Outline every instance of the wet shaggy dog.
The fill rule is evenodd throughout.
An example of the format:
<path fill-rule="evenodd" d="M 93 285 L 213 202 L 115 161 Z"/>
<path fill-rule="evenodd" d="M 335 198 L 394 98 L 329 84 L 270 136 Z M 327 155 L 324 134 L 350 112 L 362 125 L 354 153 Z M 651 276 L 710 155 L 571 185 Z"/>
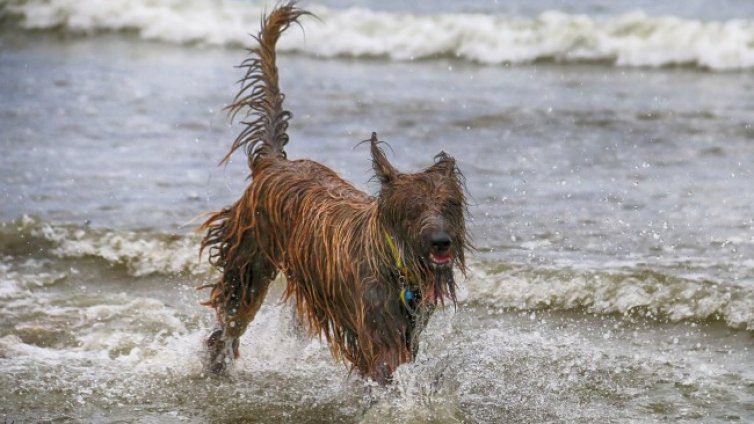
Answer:
<path fill-rule="evenodd" d="M 229 108 L 232 118 L 241 111 L 246 116 L 245 126 L 223 161 L 239 148 L 246 149 L 252 180 L 239 201 L 211 216 L 201 227 L 206 232 L 201 248 L 209 250 L 210 263 L 222 273 L 220 280 L 207 286 L 212 289 L 207 305 L 215 309 L 218 323 L 206 341 L 208 350 L 206 367 L 213 373 L 223 373 L 238 355 L 239 339 L 260 308 L 272 280 L 281 272 L 287 281 L 284 298 L 294 300 L 299 320 L 326 339 L 334 356 L 350 364 L 359 374 L 386 385 L 397 367 L 416 358 L 419 337 L 438 303 L 456 302 L 453 267 L 465 271 L 464 252 L 468 247 L 465 226 L 466 205 L 462 177 L 453 158 L 444 153 L 436 154 L 434 164 L 419 173 L 402 174 L 389 163 L 374 132 L 370 140 L 372 164 L 381 188 L 377 196 L 366 195 L 338 176 L 334 171 L 312 160 L 287 160 L 284 148 L 288 141 L 287 128 L 291 113 L 283 109 L 284 96 L 279 89 L 275 47 L 281 33 L 306 12 L 291 3 L 277 7 L 264 19 L 257 39 L 259 46 L 241 66 L 247 69 L 239 93 Z"/>

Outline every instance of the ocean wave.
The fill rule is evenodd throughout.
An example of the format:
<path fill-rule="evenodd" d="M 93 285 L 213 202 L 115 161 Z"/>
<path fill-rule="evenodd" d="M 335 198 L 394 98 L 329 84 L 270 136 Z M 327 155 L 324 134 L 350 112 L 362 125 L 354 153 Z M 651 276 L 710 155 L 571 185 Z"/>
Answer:
<path fill-rule="evenodd" d="M 695 320 L 724 321 L 729 327 L 754 331 L 754 290 L 749 286 L 690 275 L 664 267 L 604 262 L 601 266 L 585 264 L 562 265 L 552 268 L 473 261 L 469 274 L 459 291 L 459 299 L 463 304 L 489 306 L 519 310 L 583 310 L 598 314 L 622 314 L 670 321 Z M 65 273 L 48 270 L 41 265 L 50 260 L 76 261 L 80 258 L 95 258 L 123 270 L 132 278 L 155 274 L 174 275 L 182 274 L 204 280 L 210 278 L 211 268 L 204 257 L 198 257 L 200 234 L 171 235 L 153 231 L 98 229 L 72 225 L 53 224 L 34 218 L 25 217 L 0 227 L 0 246 L 22 240 L 27 251 L 13 253 L 4 259 L 0 257 L 0 299 L 17 299 L 29 291 L 58 283 L 66 278 Z M 45 256 L 38 262 L 24 261 L 24 273 L 14 266 L 11 256 L 25 256 L 42 251 Z M 751 266 L 750 261 L 738 265 Z"/>
<path fill-rule="evenodd" d="M 64 273 L 58 272 L 53 273 L 39 270 L 36 263 L 32 261 L 28 261 L 24 264 L 27 268 L 31 268 L 32 272 L 23 272 L 16 267 L 10 264 L 7 258 L 0 258 L 0 300 L 8 300 L 15 299 L 27 296 L 29 292 L 35 289 L 54 285 L 64 280 L 66 276 Z"/>
<path fill-rule="evenodd" d="M 311 10 L 322 20 L 305 22 L 305 31 L 290 30 L 280 42 L 279 50 L 323 57 L 381 57 L 399 61 L 446 57 L 486 64 L 521 64 L 543 61 L 566 63 L 600 62 L 621 66 L 655 67 L 672 66 L 690 66 L 713 70 L 754 69 L 754 20 L 701 21 L 668 16 L 649 16 L 642 12 L 600 17 L 548 11 L 534 17 L 515 17 L 485 14 L 451 13 L 427 15 L 381 12 L 360 8 L 338 10 L 312 6 Z M 13 17 L 21 28 L 36 30 L 54 29 L 81 34 L 120 31 L 134 32 L 144 39 L 173 43 L 230 46 L 248 46 L 252 41 L 248 34 L 256 31 L 264 6 L 237 1 L 183 0 L 0 0 L 0 15 Z"/>
<path fill-rule="evenodd" d="M 639 267 L 600 270 L 531 268 L 524 266 L 501 267 L 478 264 L 467 282 L 469 296 L 467 302 L 502 308 L 525 310 L 547 309 L 552 310 L 586 310 L 591 313 L 633 315 L 656 320 L 668 320 L 674 322 L 688 320 L 695 321 L 718 320 L 733 328 L 754 331 L 754 292 L 749 288 L 710 280 L 681 277 L 655 270 Z"/>
<path fill-rule="evenodd" d="M 112 266 L 123 266 L 129 276 L 139 277 L 155 274 L 178 274 L 203 275 L 211 271 L 205 256 L 200 258 L 198 250 L 201 236 L 195 233 L 180 235 L 169 234 L 153 231 L 139 231 L 92 228 L 87 226 L 52 224 L 36 218 L 26 216 L 14 222 L 3 224 L 0 234 L 0 245 L 16 255 L 34 253 L 41 251 L 55 258 L 70 259 L 89 257 L 99 258 Z"/>

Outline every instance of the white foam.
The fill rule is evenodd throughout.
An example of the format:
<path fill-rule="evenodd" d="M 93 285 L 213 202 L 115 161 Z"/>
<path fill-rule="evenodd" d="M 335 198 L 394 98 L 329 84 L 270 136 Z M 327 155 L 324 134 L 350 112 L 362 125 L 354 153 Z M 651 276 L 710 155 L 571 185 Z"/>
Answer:
<path fill-rule="evenodd" d="M 197 375 L 202 371 L 199 352 L 205 331 L 190 330 L 177 310 L 154 298 L 135 297 L 131 294 L 109 294 L 106 298 L 77 297 L 62 302 L 54 296 L 43 292 L 4 304 L 10 310 L 23 309 L 29 316 L 44 315 L 44 320 L 18 324 L 15 328 L 23 333 L 27 325 L 29 329 L 50 335 L 65 333 L 68 340 L 60 342 L 51 342 L 47 345 L 37 345 L 34 341 L 26 342 L 16 335 L 10 335 L 0 339 L 0 358 L 14 358 L 22 363 L 27 358 L 36 363 L 54 367 L 71 361 L 98 364 L 97 366 L 109 369 L 113 367 L 123 370 L 147 370 L 157 372 L 167 371 L 184 375 Z"/>
<path fill-rule="evenodd" d="M 33 261 L 26 261 L 23 266 L 27 271 L 20 271 L 17 266 L 13 266 L 7 258 L 0 258 L 0 300 L 4 300 L 17 299 L 21 297 L 27 296 L 32 289 L 42 287 L 53 285 L 65 279 L 66 275 L 63 273 L 52 273 L 39 270 L 40 263 Z"/>
<path fill-rule="evenodd" d="M 700 21 L 667 16 L 657 17 L 638 12 L 617 16 L 598 17 L 549 11 L 534 17 L 515 17 L 485 14 L 451 13 L 430 15 L 378 12 L 362 8 L 336 10 L 306 5 L 322 19 L 305 21 L 305 35 L 295 29 L 287 32 L 278 47 L 284 51 L 295 51 L 323 57 L 347 56 L 387 57 L 395 61 L 448 56 L 485 64 L 524 63 L 545 59 L 562 62 L 600 61 L 622 66 L 648 66 L 689 65 L 715 70 L 747 69 L 754 68 L 754 20 Z M 4 12 L 20 16 L 22 27 L 32 29 L 60 28 L 66 31 L 91 34 L 103 31 L 133 31 L 144 39 L 178 43 L 195 43 L 213 45 L 250 45 L 249 34 L 257 31 L 263 7 L 239 1 L 187 0 L 27 0 L 19 4 L 6 5 Z"/>
<path fill-rule="evenodd" d="M 209 272 L 210 268 L 205 257 L 200 258 L 198 253 L 200 242 L 200 236 L 193 233 L 181 236 L 144 232 L 101 230 L 69 226 L 53 225 L 25 218 L 22 225 L 28 228 L 32 236 L 45 239 L 53 243 L 52 254 L 62 258 L 79 258 L 88 256 L 99 257 L 114 265 L 124 265 L 131 276 L 143 276 L 155 273 L 176 274 L 184 272 L 195 274 L 203 274 Z"/>
<path fill-rule="evenodd" d="M 71 257 L 98 256 L 112 263 L 126 265 L 131 276 L 142 276 L 158 272 L 163 273 L 177 273 L 184 272 L 199 273 L 204 263 L 200 261 L 198 254 L 199 240 L 193 240 L 189 237 L 172 240 L 147 239 L 142 235 L 130 232 L 122 233 L 114 233 L 108 232 L 99 237 L 70 238 L 64 240 L 52 252 L 61 257 Z"/>
<path fill-rule="evenodd" d="M 594 313 L 609 314 L 613 313 L 630 314 L 640 311 L 647 316 L 677 321 L 722 318 L 730 327 L 754 330 L 754 293 L 748 289 L 701 279 L 679 278 L 639 270 L 631 271 L 622 271 L 533 270 L 517 267 L 510 271 L 499 273 L 487 273 L 482 266 L 477 265 L 466 283 L 470 293 L 469 301 L 506 308 L 525 309 L 586 309 Z"/>

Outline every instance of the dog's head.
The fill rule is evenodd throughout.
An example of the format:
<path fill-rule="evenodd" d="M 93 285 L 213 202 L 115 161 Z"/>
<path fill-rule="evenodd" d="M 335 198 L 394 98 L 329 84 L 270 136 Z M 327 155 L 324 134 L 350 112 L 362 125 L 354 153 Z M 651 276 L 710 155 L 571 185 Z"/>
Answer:
<path fill-rule="evenodd" d="M 467 210 L 462 176 L 453 158 L 443 152 L 435 156 L 435 163 L 421 172 L 409 174 L 401 173 L 390 164 L 381 148 L 374 133 L 371 142 L 371 151 L 374 170 L 381 185 L 379 196 L 379 206 L 380 220 L 399 247 L 401 258 L 409 272 L 420 280 L 423 301 L 434 305 L 445 297 L 455 300 L 455 283 L 453 277 L 453 266 L 465 272 L 464 250 L 468 247 L 465 221 Z"/>

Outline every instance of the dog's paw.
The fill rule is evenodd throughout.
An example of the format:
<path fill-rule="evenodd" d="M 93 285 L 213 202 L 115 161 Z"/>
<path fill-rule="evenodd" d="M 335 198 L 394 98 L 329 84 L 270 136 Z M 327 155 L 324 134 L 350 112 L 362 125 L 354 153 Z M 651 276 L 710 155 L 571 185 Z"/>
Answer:
<path fill-rule="evenodd" d="M 234 357 L 233 346 L 235 341 L 226 335 L 222 328 L 215 328 L 210 334 L 205 343 L 207 348 L 207 356 L 205 360 L 205 369 L 208 373 L 216 375 L 222 375 L 227 374 L 232 365 Z"/>

